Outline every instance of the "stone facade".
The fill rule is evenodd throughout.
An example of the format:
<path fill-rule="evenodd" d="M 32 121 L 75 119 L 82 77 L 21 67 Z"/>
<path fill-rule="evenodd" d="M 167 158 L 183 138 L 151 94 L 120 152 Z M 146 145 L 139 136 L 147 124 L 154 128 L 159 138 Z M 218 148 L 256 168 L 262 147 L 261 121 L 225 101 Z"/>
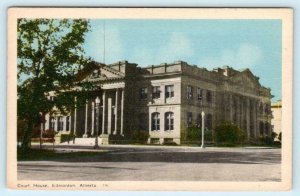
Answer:
<path fill-rule="evenodd" d="M 179 144 L 184 138 L 186 127 L 201 123 L 201 112 L 205 111 L 205 128 L 213 130 L 215 126 L 227 122 L 231 122 L 237 125 L 247 133 L 248 140 L 255 140 L 262 136 L 271 135 L 271 90 L 260 85 L 259 78 L 253 75 L 249 69 L 239 71 L 227 66 L 210 71 L 182 61 L 178 61 L 171 64 L 164 64 L 142 68 L 125 60 L 111 65 L 101 65 L 90 71 L 84 81 L 88 81 L 98 86 L 100 90 L 95 92 L 93 96 L 87 101 L 85 106 L 74 110 L 67 116 L 46 116 L 46 123 L 45 128 L 53 128 L 58 131 L 73 132 L 79 137 L 93 137 L 96 131 L 95 126 L 96 122 L 95 109 L 98 108 L 99 114 L 99 135 L 126 135 L 133 131 L 149 131 L 149 143 L 160 143 L 172 141 Z M 96 107 L 95 101 L 96 97 L 100 98 L 100 105 Z"/>
<path fill-rule="evenodd" d="M 272 125 L 272 131 L 276 133 L 277 133 L 277 137 L 274 139 L 278 140 L 278 137 L 282 130 L 281 124 L 282 114 L 282 103 L 280 99 L 279 101 L 272 103 L 271 107 L 272 113 L 272 117 L 273 117 L 271 125 Z"/>

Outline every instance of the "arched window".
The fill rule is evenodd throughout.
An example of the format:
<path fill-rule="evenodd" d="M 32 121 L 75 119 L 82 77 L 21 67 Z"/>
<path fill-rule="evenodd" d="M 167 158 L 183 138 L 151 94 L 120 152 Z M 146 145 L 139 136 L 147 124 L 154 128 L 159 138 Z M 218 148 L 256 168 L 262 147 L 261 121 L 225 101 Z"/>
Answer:
<path fill-rule="evenodd" d="M 165 131 L 175 130 L 174 129 L 174 113 L 172 112 L 166 112 L 165 115 Z"/>
<path fill-rule="evenodd" d="M 212 115 L 211 114 L 207 114 L 206 117 L 206 121 L 205 126 L 208 130 L 212 130 Z"/>
<path fill-rule="evenodd" d="M 152 112 L 151 119 L 151 123 L 152 121 L 151 126 L 152 124 L 151 128 L 152 126 L 151 130 L 154 131 L 159 131 L 160 129 L 160 114 L 157 112 L 153 113 Z"/>

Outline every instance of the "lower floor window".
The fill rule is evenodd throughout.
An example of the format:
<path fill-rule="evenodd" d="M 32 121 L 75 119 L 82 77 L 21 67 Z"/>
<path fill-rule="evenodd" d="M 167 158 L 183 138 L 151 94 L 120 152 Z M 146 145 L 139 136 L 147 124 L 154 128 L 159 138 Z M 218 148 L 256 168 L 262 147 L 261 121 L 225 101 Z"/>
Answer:
<path fill-rule="evenodd" d="M 160 114 L 156 112 L 154 113 L 152 113 L 152 119 L 151 117 L 152 124 L 151 122 L 152 126 L 151 125 L 152 129 L 150 130 L 155 131 L 161 130 L 160 129 Z"/>
<path fill-rule="evenodd" d="M 49 129 L 50 129 L 54 130 L 55 128 L 55 119 L 56 118 L 52 117 L 50 119 L 50 125 Z"/>
<path fill-rule="evenodd" d="M 188 127 L 192 126 L 192 114 L 193 113 L 189 112 L 187 114 L 187 123 Z"/>
<path fill-rule="evenodd" d="M 166 113 L 165 114 L 165 130 L 167 131 L 174 130 L 174 113 L 172 112 L 168 112 Z"/>
<path fill-rule="evenodd" d="M 70 130 L 70 116 L 67 116 L 66 119 L 66 131 Z"/>

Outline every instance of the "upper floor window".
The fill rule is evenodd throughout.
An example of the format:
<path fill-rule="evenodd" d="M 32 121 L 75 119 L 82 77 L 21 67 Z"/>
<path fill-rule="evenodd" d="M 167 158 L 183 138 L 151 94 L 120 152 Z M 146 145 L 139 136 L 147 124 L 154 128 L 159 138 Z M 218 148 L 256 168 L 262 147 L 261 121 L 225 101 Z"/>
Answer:
<path fill-rule="evenodd" d="M 203 95 L 203 90 L 199 88 L 197 88 L 197 99 L 200 101 L 202 101 Z"/>
<path fill-rule="evenodd" d="M 159 131 L 160 129 L 160 114 L 157 112 L 153 113 L 152 112 L 151 119 L 151 130 L 154 131 Z"/>
<path fill-rule="evenodd" d="M 174 97 L 174 85 L 166 85 L 165 88 L 166 98 Z"/>
<path fill-rule="evenodd" d="M 152 97 L 155 99 L 160 98 L 160 86 L 153 86 L 152 93 Z"/>
<path fill-rule="evenodd" d="M 192 99 L 193 97 L 193 91 L 192 86 L 187 86 L 187 92 L 186 90 L 187 94 L 187 99 Z"/>
<path fill-rule="evenodd" d="M 166 113 L 165 114 L 165 130 L 167 131 L 174 130 L 174 113 L 172 112 L 168 112 Z"/>
<path fill-rule="evenodd" d="M 261 102 L 259 105 L 259 111 L 262 115 L 263 111 L 263 104 Z"/>
<path fill-rule="evenodd" d="M 207 102 L 211 102 L 212 100 L 212 98 L 211 91 L 207 90 L 206 94 L 206 98 Z"/>
<path fill-rule="evenodd" d="M 148 90 L 147 87 L 144 87 L 140 89 L 140 99 L 147 99 Z"/>
<path fill-rule="evenodd" d="M 55 97 L 54 96 L 50 96 L 49 99 L 50 101 L 54 101 Z"/>
<path fill-rule="evenodd" d="M 270 110 L 269 107 L 268 103 L 267 105 L 266 103 L 264 108 L 265 112 L 264 110 L 265 114 L 268 114 Z"/>

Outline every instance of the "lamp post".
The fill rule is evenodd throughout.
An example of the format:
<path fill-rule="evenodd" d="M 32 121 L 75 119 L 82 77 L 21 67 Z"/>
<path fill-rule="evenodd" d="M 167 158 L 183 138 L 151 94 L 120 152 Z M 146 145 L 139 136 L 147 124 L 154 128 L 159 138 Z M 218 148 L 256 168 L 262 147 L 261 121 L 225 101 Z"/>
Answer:
<path fill-rule="evenodd" d="M 205 148 L 204 141 L 204 121 L 205 115 L 204 111 L 201 112 L 202 120 L 202 143 L 201 148 Z"/>
<path fill-rule="evenodd" d="M 99 147 L 98 142 L 98 138 L 99 122 L 99 110 L 100 100 L 98 96 L 95 101 L 96 105 L 95 109 L 96 111 L 96 131 L 95 144 L 94 149 L 98 149 Z"/>

